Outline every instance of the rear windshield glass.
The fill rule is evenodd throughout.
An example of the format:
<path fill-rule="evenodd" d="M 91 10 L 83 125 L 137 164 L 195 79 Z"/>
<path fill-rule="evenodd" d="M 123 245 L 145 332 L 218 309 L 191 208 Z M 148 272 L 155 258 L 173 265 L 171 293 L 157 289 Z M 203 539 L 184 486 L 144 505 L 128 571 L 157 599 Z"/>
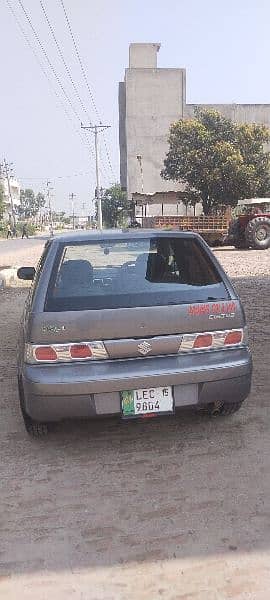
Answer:
<path fill-rule="evenodd" d="M 45 311 L 66 311 L 161 305 L 228 299 L 228 293 L 217 270 L 206 252 L 197 240 L 178 237 L 159 237 L 135 240 L 108 240 L 66 245 L 60 250 L 48 290 Z"/>

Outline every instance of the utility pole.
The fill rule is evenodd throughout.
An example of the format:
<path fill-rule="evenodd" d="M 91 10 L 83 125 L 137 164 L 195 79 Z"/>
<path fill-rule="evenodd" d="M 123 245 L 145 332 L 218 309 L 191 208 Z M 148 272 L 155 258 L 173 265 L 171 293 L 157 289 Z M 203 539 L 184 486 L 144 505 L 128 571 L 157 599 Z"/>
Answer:
<path fill-rule="evenodd" d="M 10 182 L 10 164 L 8 164 L 5 158 L 3 163 L 4 171 L 4 175 L 7 181 L 8 191 L 9 198 L 11 207 L 12 219 L 14 228 L 16 226 L 16 222 L 15 211 L 14 206 L 13 199 Z"/>
<path fill-rule="evenodd" d="M 99 172 L 98 149 L 98 134 L 107 129 L 111 126 L 102 124 L 96 125 L 84 126 L 81 122 L 81 129 L 88 130 L 94 133 L 95 139 L 95 149 L 96 171 L 96 194 L 97 198 L 98 216 L 98 225 L 99 229 L 103 229 L 102 214 L 102 199 L 100 191 Z"/>
<path fill-rule="evenodd" d="M 50 235 L 53 236 L 53 224 L 52 215 L 51 198 L 50 194 L 51 190 L 51 186 L 50 188 L 51 182 L 49 181 L 48 180 L 46 184 L 47 188 L 47 198 L 49 214 L 49 223 Z"/>
<path fill-rule="evenodd" d="M 143 168 L 142 157 L 141 155 L 137 155 L 137 157 L 136 157 L 138 161 L 140 169 L 141 181 L 141 193 L 144 194 L 144 185 Z"/>
<path fill-rule="evenodd" d="M 144 183 L 143 168 L 142 155 L 137 155 L 137 159 L 139 164 L 141 179 L 141 191 L 142 197 L 144 194 Z M 134 210 L 134 218 L 136 218 L 136 211 L 135 204 L 133 208 Z M 142 218 L 143 216 L 143 211 L 144 207 L 143 202 L 143 196 L 142 199 Z M 146 215 L 146 204 L 145 206 L 145 217 Z"/>
<path fill-rule="evenodd" d="M 74 231 L 75 228 L 75 219 L 74 206 L 74 202 L 75 194 L 72 192 L 69 197 L 71 201 L 72 213 L 72 225 Z"/>

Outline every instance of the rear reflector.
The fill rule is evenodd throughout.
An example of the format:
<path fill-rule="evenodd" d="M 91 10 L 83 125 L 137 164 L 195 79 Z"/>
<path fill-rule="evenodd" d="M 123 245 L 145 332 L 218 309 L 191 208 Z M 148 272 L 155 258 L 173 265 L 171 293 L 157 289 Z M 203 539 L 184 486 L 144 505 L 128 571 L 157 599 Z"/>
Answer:
<path fill-rule="evenodd" d="M 106 348 L 106 342 L 98 341 L 90 341 L 88 342 L 73 342 L 61 344 L 43 345 L 29 343 L 25 345 L 25 362 L 32 364 L 44 362 L 45 363 L 70 363 L 77 361 L 105 360 L 109 358 Z M 178 337 L 181 342 L 178 349 L 178 353 L 197 352 L 204 352 L 239 346 L 248 346 L 248 341 L 246 327 L 243 329 L 236 329 L 207 332 L 189 333 Z M 137 356 L 135 351 L 134 358 Z"/>
<path fill-rule="evenodd" d="M 70 354 L 71 358 L 76 359 L 84 359 L 91 358 L 92 356 L 92 352 L 89 346 L 85 344 L 75 344 L 70 346 Z"/>
<path fill-rule="evenodd" d="M 34 355 L 36 360 L 39 361 L 56 361 L 57 359 L 57 354 L 54 348 L 50 346 L 40 346 L 35 348 Z"/>
<path fill-rule="evenodd" d="M 158 416 L 158 413 L 148 413 L 140 415 L 141 418 L 145 419 L 150 418 L 154 418 Z"/>
<path fill-rule="evenodd" d="M 228 332 L 226 336 L 224 341 L 224 345 L 233 345 L 238 344 L 242 342 L 243 334 L 243 332 L 239 330 L 237 331 L 232 331 Z"/>
<path fill-rule="evenodd" d="M 197 336 L 193 346 L 194 349 L 199 348 L 206 348 L 212 346 L 213 342 L 213 335 L 211 334 L 202 334 Z"/>
<path fill-rule="evenodd" d="M 203 333 L 184 334 L 179 348 L 179 352 L 187 352 L 203 350 L 215 350 L 224 348 L 226 346 L 234 346 L 242 344 L 247 345 L 247 337 L 244 333 L 244 329 L 238 329 L 236 330 L 225 330 Z"/>
<path fill-rule="evenodd" d="M 67 362 L 71 362 L 77 360 L 96 360 L 107 359 L 108 355 L 104 343 L 100 341 L 95 341 L 91 342 L 73 343 L 46 345 L 38 345 L 26 344 L 25 349 L 25 359 L 26 363 L 33 364 L 37 362 L 56 362 L 60 363 Z"/>

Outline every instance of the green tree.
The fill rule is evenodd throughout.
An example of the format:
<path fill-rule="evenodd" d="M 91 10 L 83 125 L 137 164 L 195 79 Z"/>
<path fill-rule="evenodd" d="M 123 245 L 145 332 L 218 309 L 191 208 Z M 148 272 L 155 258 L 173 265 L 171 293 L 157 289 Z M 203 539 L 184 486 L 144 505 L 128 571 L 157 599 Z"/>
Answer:
<path fill-rule="evenodd" d="M 3 215 L 5 210 L 4 195 L 4 191 L 2 186 L 0 183 L 0 221 L 3 217 Z"/>
<path fill-rule="evenodd" d="M 102 197 L 102 207 L 103 221 L 105 226 L 109 228 L 113 228 L 122 225 L 124 221 L 128 214 L 128 211 L 131 209 L 130 202 L 128 201 L 126 192 L 122 191 L 120 184 L 116 183 L 111 187 L 105 190 Z"/>
<path fill-rule="evenodd" d="M 177 199 L 183 203 L 186 209 L 186 216 L 188 207 L 193 207 L 194 215 L 195 215 L 196 204 L 200 202 L 201 200 L 200 194 L 194 189 L 193 189 L 188 186 L 186 186 L 185 190 L 182 191 L 177 193 Z"/>
<path fill-rule="evenodd" d="M 164 162 L 164 168 L 161 174 L 164 179 L 178 181 L 186 186 L 184 192 L 197 191 L 202 201 L 204 213 L 209 214 L 211 210 L 223 205 L 236 206 L 238 200 L 245 198 L 270 195 L 270 153 L 266 151 L 264 145 L 270 142 L 270 131 L 266 126 L 254 124 L 237 124 L 221 115 L 218 111 L 198 108 L 195 111 L 195 118 L 187 120 L 182 119 L 171 125 L 169 136 L 169 149 Z"/>
<path fill-rule="evenodd" d="M 36 195 L 32 189 L 24 189 L 26 190 L 21 190 L 20 195 L 20 204 L 18 208 L 18 215 L 26 219 L 32 218 L 36 216 L 40 210 L 45 204 L 45 198 L 44 194 L 40 192 Z"/>
<path fill-rule="evenodd" d="M 39 211 L 45 206 L 46 202 L 46 201 L 44 193 L 40 192 L 38 192 L 35 198 L 36 204 L 37 212 Z"/>

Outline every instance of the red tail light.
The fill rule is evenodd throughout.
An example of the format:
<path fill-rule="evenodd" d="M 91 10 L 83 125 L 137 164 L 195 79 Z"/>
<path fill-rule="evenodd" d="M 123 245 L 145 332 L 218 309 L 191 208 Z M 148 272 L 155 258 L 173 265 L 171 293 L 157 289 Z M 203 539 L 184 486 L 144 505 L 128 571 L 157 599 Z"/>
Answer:
<path fill-rule="evenodd" d="M 194 349 L 199 348 L 206 348 L 212 346 L 213 342 L 213 338 L 212 334 L 202 334 L 197 336 L 193 346 Z"/>
<path fill-rule="evenodd" d="M 238 331 L 234 331 L 228 332 L 226 336 L 224 341 L 224 345 L 233 345 L 238 344 L 242 342 L 243 332 L 239 330 Z"/>
<path fill-rule="evenodd" d="M 41 361 L 53 361 L 57 360 L 57 354 L 54 348 L 50 346 L 42 346 L 35 348 L 35 356 L 36 360 Z"/>
<path fill-rule="evenodd" d="M 85 344 L 75 344 L 70 346 L 70 354 L 71 358 L 76 359 L 84 359 L 91 358 L 92 354 L 91 350 L 89 346 Z"/>
<path fill-rule="evenodd" d="M 101 341 L 92 341 L 88 342 L 59 344 L 47 345 L 42 345 L 26 344 L 25 349 L 25 359 L 27 363 L 33 364 L 36 362 L 50 362 L 65 363 L 77 360 L 101 360 L 108 359 L 108 355 L 104 343 Z"/>
<path fill-rule="evenodd" d="M 248 343 L 246 330 L 240 329 L 234 330 L 225 330 L 201 333 L 184 334 L 178 351 L 181 353 L 191 352 L 195 350 L 219 350 L 227 346 L 233 346 L 241 344 L 246 345 Z"/>

